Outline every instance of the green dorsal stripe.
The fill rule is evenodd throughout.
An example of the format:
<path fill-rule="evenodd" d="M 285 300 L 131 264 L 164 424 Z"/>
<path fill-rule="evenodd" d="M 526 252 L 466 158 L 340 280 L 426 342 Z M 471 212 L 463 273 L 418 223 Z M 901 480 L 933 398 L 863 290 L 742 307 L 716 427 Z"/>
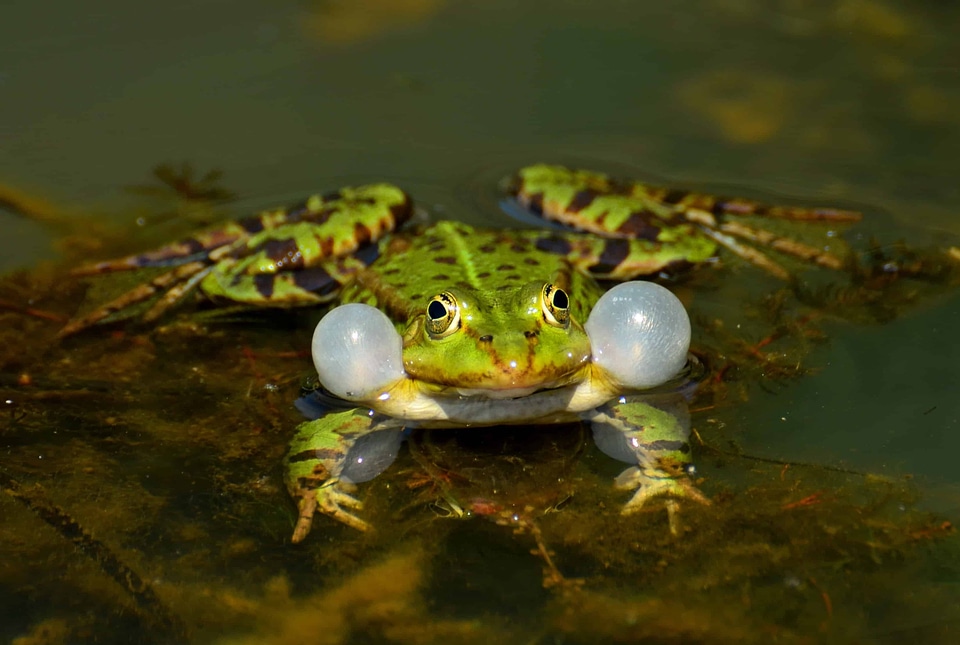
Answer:
<path fill-rule="evenodd" d="M 442 221 L 437 224 L 437 230 L 447 240 L 448 244 L 453 250 L 458 262 L 464 273 L 464 279 L 472 288 L 480 289 L 482 286 L 474 259 L 475 251 L 470 248 L 461 232 L 453 222 Z"/>

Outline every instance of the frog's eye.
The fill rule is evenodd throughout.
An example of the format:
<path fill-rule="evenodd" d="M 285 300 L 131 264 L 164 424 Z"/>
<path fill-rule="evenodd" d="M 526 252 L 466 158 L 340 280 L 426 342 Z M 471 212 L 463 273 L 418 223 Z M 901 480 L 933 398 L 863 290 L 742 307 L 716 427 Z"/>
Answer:
<path fill-rule="evenodd" d="M 426 328 L 429 335 L 433 338 L 437 339 L 446 337 L 459 329 L 461 320 L 460 311 L 456 297 L 449 292 L 443 292 L 433 297 L 428 304 L 426 310 Z"/>
<path fill-rule="evenodd" d="M 541 304 L 544 316 L 549 324 L 559 327 L 566 327 L 569 323 L 569 298 L 564 290 L 551 284 L 545 284 L 542 291 Z"/>

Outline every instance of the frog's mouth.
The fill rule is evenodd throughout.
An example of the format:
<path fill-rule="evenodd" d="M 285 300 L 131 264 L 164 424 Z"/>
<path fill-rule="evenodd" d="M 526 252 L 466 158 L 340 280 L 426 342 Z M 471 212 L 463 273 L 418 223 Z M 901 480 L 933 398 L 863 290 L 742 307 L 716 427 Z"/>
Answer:
<path fill-rule="evenodd" d="M 384 396 L 371 404 L 376 411 L 386 415 L 411 421 L 423 427 L 447 427 L 451 425 L 474 426 L 572 420 L 571 414 L 597 405 L 613 396 L 612 390 L 599 391 L 595 383 L 589 387 L 586 382 L 560 384 L 548 389 L 543 386 L 504 388 L 469 388 L 447 387 L 439 390 L 429 388 L 425 383 L 406 378 L 395 383 Z"/>
<path fill-rule="evenodd" d="M 457 393 L 461 396 L 468 397 L 485 397 L 491 399 L 514 399 L 528 396 L 540 390 L 553 389 L 552 387 L 538 386 L 524 387 L 497 389 L 473 388 L 456 388 Z"/>
<path fill-rule="evenodd" d="M 485 397 L 489 399 L 518 399 L 543 390 L 553 390 L 560 386 L 556 384 L 552 383 L 547 385 L 538 385 L 530 387 L 513 387 L 497 389 L 493 389 L 474 387 L 460 387 L 456 388 L 456 392 L 461 396 L 474 397 Z"/>

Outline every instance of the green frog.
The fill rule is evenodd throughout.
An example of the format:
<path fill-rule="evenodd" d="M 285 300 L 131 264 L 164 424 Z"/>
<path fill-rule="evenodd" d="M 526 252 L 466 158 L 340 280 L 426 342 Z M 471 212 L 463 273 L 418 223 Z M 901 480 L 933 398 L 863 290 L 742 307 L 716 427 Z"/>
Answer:
<path fill-rule="evenodd" d="M 613 181 L 604 174 L 539 164 L 520 170 L 507 187 L 514 199 L 535 214 L 565 225 L 571 230 L 487 230 L 452 221 L 399 230 L 413 212 L 411 198 L 394 185 L 373 184 L 313 197 L 297 207 L 264 212 L 154 251 L 85 267 L 81 273 L 96 273 L 150 265 L 171 265 L 175 268 L 70 324 L 61 333 L 72 334 L 142 300 L 160 295 L 145 317 L 154 320 L 196 288 L 212 299 L 266 306 L 295 306 L 334 301 L 339 304 L 319 321 L 311 348 L 322 387 L 350 406 L 299 425 L 285 460 L 287 486 L 299 509 L 292 542 L 304 540 L 318 511 L 362 531 L 369 528 L 353 488 L 392 459 L 401 429 L 544 424 L 584 421 L 622 438 L 620 450 L 632 464 L 617 480 L 617 487 L 635 491 L 622 511 L 635 512 L 653 497 L 665 495 L 708 503 L 690 479 L 690 447 L 682 427 L 631 394 L 657 387 L 676 377 L 686 363 L 691 331 L 684 307 L 669 290 L 653 282 L 628 280 L 710 260 L 722 245 L 781 278 L 789 275 L 759 250 L 733 239 L 748 240 L 823 266 L 838 268 L 843 262 L 826 251 L 722 218 L 746 213 L 805 220 L 850 221 L 858 216 L 847 211 L 765 206 L 741 199 L 726 199 Z M 378 436 L 387 436 L 386 449 L 358 450 Z M 626 281 L 607 291 L 597 280 Z"/>

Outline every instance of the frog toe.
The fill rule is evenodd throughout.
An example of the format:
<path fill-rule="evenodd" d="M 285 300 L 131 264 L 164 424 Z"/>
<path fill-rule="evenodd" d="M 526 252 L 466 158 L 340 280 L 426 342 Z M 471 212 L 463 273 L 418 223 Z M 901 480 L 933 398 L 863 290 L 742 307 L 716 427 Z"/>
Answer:
<path fill-rule="evenodd" d="M 347 486 L 327 486 L 320 490 L 322 494 L 319 500 L 319 505 L 322 512 L 332 517 L 340 522 L 360 531 L 367 531 L 372 528 L 370 524 L 351 512 L 344 510 L 346 508 L 362 510 L 364 503 L 343 489 Z"/>
<path fill-rule="evenodd" d="M 298 503 L 298 509 L 299 513 L 298 517 L 291 540 L 294 544 L 302 542 L 308 535 L 312 527 L 312 520 L 317 508 L 316 490 L 311 490 L 304 492 Z"/>
<path fill-rule="evenodd" d="M 704 505 L 711 505 L 710 500 L 686 477 L 677 478 L 665 474 L 647 473 L 635 466 L 626 470 L 615 479 L 615 487 L 620 490 L 636 490 L 634 494 L 621 510 L 621 514 L 628 515 L 637 512 L 650 500 L 656 497 L 664 496 L 691 500 Z"/>
<path fill-rule="evenodd" d="M 344 483 L 336 482 L 317 489 L 303 491 L 298 504 L 299 514 L 291 539 L 292 543 L 299 543 L 306 538 L 312 527 L 313 518 L 318 510 L 344 524 L 361 531 L 368 531 L 372 528 L 370 524 L 344 508 L 361 510 L 364 503 L 343 489 L 348 487 L 354 490 L 355 486 Z"/>

